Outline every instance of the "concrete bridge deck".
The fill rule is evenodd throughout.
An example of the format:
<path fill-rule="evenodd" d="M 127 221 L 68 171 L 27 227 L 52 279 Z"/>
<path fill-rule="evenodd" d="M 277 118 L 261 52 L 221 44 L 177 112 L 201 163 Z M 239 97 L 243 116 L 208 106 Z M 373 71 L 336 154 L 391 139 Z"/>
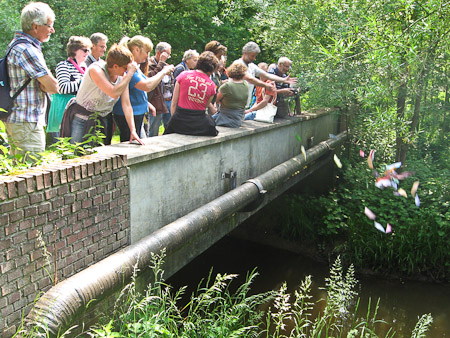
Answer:
<path fill-rule="evenodd" d="M 329 138 L 329 134 L 338 134 L 338 112 L 330 110 L 314 112 L 285 119 L 275 119 L 274 125 L 251 121 L 245 121 L 242 127 L 237 129 L 218 127 L 219 135 L 215 137 L 198 137 L 174 134 L 145 139 L 146 145 L 138 147 L 126 143 L 98 148 L 99 154 L 126 154 L 128 159 L 130 187 L 130 204 L 131 244 L 167 224 L 196 209 L 229 191 L 230 187 L 237 186 L 249 179 L 257 176 L 300 153 L 301 144 L 307 149 Z M 300 136 L 302 143 L 297 140 Z"/>

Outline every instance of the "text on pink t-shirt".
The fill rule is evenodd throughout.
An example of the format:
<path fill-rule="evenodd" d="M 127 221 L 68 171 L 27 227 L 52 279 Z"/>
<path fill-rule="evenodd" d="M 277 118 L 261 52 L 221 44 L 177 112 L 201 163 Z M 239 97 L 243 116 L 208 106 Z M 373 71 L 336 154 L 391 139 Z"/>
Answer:
<path fill-rule="evenodd" d="M 205 74 L 195 70 L 191 71 L 184 71 L 176 79 L 179 84 L 180 88 L 178 103 L 178 106 L 182 108 L 196 110 L 205 110 L 208 101 L 210 97 L 216 94 L 216 84 Z"/>

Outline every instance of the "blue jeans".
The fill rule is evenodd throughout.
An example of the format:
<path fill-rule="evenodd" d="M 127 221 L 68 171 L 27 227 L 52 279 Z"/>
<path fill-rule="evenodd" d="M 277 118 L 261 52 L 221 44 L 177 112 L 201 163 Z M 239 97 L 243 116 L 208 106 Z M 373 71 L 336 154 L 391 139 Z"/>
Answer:
<path fill-rule="evenodd" d="M 75 143 L 79 143 L 83 141 L 83 137 L 85 133 L 85 126 L 87 121 L 81 119 L 76 116 L 74 116 L 72 121 L 71 130 L 71 136 L 70 143 L 75 144 Z"/>
<path fill-rule="evenodd" d="M 149 125 L 150 123 L 148 137 L 158 136 L 161 123 L 162 120 L 165 129 L 166 127 L 167 129 L 167 125 L 171 117 L 170 110 L 171 105 L 171 101 L 165 101 L 166 106 L 168 109 L 169 113 L 157 114 L 155 117 L 150 114 L 149 115 Z"/>
<path fill-rule="evenodd" d="M 245 114 L 245 116 L 244 120 L 254 120 L 255 116 L 256 116 L 256 112 L 252 112 Z"/>
<path fill-rule="evenodd" d="M 171 117 L 171 100 L 169 101 L 165 101 L 166 106 L 168 109 L 168 113 L 162 114 L 162 119 L 164 127 L 165 128 L 167 128 L 167 126 Z"/>
<path fill-rule="evenodd" d="M 153 115 L 149 114 L 149 128 L 148 137 L 158 136 L 159 132 L 159 128 L 161 124 L 163 114 L 158 114 L 155 116 L 151 116 Z"/>
<path fill-rule="evenodd" d="M 79 143 L 84 141 L 84 137 L 86 133 L 85 128 L 86 130 L 86 123 L 88 122 L 80 118 L 75 115 L 72 121 L 71 130 L 71 138 L 70 143 L 74 144 Z M 105 145 L 110 144 L 110 137 L 108 143 L 108 129 L 112 129 L 112 115 L 110 114 L 105 117 L 97 117 L 101 122 L 102 126 L 100 130 L 106 137 L 103 141 Z M 112 138 L 112 133 L 111 136 Z"/>

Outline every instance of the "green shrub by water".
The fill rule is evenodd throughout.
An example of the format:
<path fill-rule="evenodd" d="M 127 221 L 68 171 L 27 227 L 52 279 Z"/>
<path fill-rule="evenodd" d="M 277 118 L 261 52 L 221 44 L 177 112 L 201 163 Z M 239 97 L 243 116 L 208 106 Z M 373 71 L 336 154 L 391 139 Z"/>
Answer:
<path fill-rule="evenodd" d="M 393 196 L 393 190 L 389 188 L 382 190 L 375 187 L 375 179 L 364 158 L 353 158 L 351 162 L 346 160 L 342 169 L 337 171 L 336 188 L 325 196 L 291 195 L 284 197 L 275 209 L 280 220 L 281 232 L 284 236 L 316 246 L 325 253 L 335 255 L 340 254 L 346 262 L 352 262 L 357 269 L 366 268 L 388 274 L 393 272 L 405 275 L 425 275 L 434 279 L 450 279 L 450 184 L 448 178 L 450 173 L 447 166 L 439 166 L 432 156 L 425 155 L 419 159 L 411 159 L 405 169 L 414 171 L 415 175 L 400 182 L 399 186 L 408 191 L 408 198 Z M 363 212 L 366 206 L 376 214 L 376 221 L 385 226 L 390 222 L 393 230 L 392 234 L 385 234 L 375 229 L 374 224 Z M 418 192 L 421 202 L 420 207 L 416 206 L 409 193 L 412 183 L 417 180 L 421 181 Z"/>

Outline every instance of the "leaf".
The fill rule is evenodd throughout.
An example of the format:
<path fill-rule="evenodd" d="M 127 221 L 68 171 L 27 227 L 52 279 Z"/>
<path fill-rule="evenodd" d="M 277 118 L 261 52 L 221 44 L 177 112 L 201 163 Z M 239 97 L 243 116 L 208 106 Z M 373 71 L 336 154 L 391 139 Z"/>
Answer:
<path fill-rule="evenodd" d="M 390 171 L 391 170 L 400 168 L 402 164 L 401 162 L 398 162 L 394 163 L 390 165 L 386 165 L 386 171 Z"/>
<path fill-rule="evenodd" d="M 301 143 L 302 141 L 301 136 L 300 138 L 299 134 L 296 134 L 296 139 L 299 140 L 297 141 Z"/>
<path fill-rule="evenodd" d="M 370 151 L 369 155 L 367 159 L 368 165 L 370 169 L 374 169 L 373 163 L 375 151 L 374 150 L 370 150 Z"/>

